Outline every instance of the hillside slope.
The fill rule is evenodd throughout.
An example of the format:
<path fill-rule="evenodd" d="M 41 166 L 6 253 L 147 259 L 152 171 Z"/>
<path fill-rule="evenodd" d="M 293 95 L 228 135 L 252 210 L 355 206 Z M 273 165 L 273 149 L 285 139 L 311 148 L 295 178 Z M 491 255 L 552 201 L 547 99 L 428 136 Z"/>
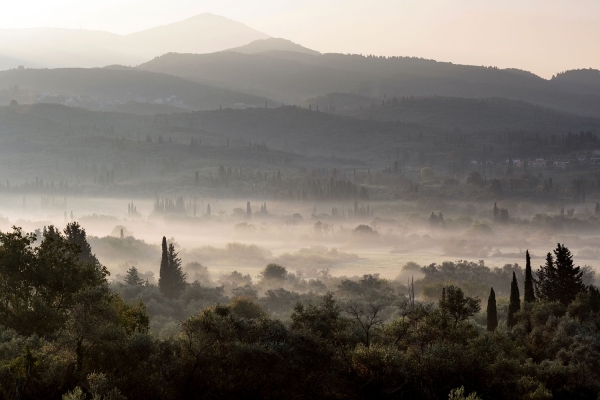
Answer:
<path fill-rule="evenodd" d="M 558 134 L 572 131 L 600 129 L 600 119 L 584 117 L 534 105 L 526 102 L 496 98 L 477 99 L 446 97 L 422 97 L 388 98 L 384 101 L 363 96 L 340 93 L 335 93 L 306 100 L 305 106 L 319 107 L 320 110 L 356 118 L 419 124 L 452 130 L 458 128 L 464 131 L 491 131 L 524 130 Z"/>
<path fill-rule="evenodd" d="M 595 134 L 575 135 L 566 143 L 561 135 L 516 129 L 505 132 L 485 132 L 441 128 L 410 123 L 357 119 L 292 106 L 238 110 L 230 109 L 145 116 L 111 112 L 98 112 L 55 104 L 0 106 L 0 182 L 7 182 L 6 187 L 28 182 L 33 193 L 37 190 L 37 178 L 45 180 L 45 193 L 55 193 L 52 189 L 68 181 L 71 191 L 91 190 L 105 196 L 128 193 L 135 193 L 153 197 L 160 193 L 181 193 L 210 195 L 219 167 L 277 175 L 279 171 L 289 176 L 306 176 L 335 168 L 348 176 L 356 169 L 364 175 L 381 175 L 381 171 L 399 161 L 405 174 L 419 180 L 420 169 L 425 165 L 433 167 L 437 174 L 466 174 L 475 168 L 473 161 L 487 160 L 502 168 L 507 158 L 552 159 L 570 157 L 597 149 L 598 142 Z M 105 185 L 108 171 L 114 171 L 116 185 Z M 193 181 L 198 170 L 204 187 L 197 187 Z M 241 180 L 245 193 L 252 193 L 252 186 Z M 405 194 L 406 186 L 397 189 Z"/>
<path fill-rule="evenodd" d="M 563 72 L 558 74 L 552 78 L 551 82 L 559 87 L 581 93 L 594 95 L 600 93 L 600 71 L 595 69 L 580 69 L 576 70 L 572 70 Z"/>
<path fill-rule="evenodd" d="M 600 117 L 600 91 L 582 93 L 573 85 L 557 83 L 524 71 L 461 65 L 414 58 L 400 57 L 390 58 L 335 54 L 316 55 L 285 51 L 273 51 L 259 54 L 167 54 L 140 65 L 141 69 L 172 74 L 233 89 L 269 96 L 280 101 L 301 103 L 308 98 L 335 92 L 357 94 L 373 98 L 421 96 L 438 96 L 476 98 L 498 97 L 526 102 L 580 115 Z"/>
<path fill-rule="evenodd" d="M 51 102 L 77 106 L 94 110 L 117 110 L 121 104 L 134 102 L 142 104 L 146 103 L 192 110 L 205 110 L 242 105 L 263 107 L 268 100 L 264 98 L 188 81 L 178 77 L 133 69 L 112 68 L 94 69 L 73 68 L 75 69 L 34 69 L 12 70 L 0 72 L 0 104 L 8 105 L 13 98 L 21 103 Z M 147 110 L 142 110 L 141 113 L 152 113 Z M 136 110 L 130 104 L 129 110 Z M 167 109 L 162 108 L 162 113 Z"/>
<path fill-rule="evenodd" d="M 182 77 L 200 82 L 268 97 L 287 103 L 299 103 L 309 97 L 331 92 L 354 89 L 363 82 L 374 82 L 376 78 L 366 74 L 358 74 L 352 71 L 347 71 L 280 58 L 272 55 L 282 53 L 305 56 L 304 54 L 289 52 L 272 52 L 260 54 L 246 54 L 234 52 L 220 52 L 209 54 L 188 54 L 168 53 L 137 67 L 143 70 L 165 73 Z"/>

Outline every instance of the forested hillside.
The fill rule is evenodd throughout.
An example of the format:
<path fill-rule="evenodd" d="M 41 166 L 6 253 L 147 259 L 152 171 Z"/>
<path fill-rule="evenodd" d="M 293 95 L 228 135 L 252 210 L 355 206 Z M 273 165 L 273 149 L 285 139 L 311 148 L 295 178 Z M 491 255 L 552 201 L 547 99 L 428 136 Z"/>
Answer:
<path fill-rule="evenodd" d="M 354 117 L 292 106 L 238 110 L 230 109 L 144 116 L 112 112 L 98 112 L 54 104 L 15 105 L 0 108 L 1 149 L 0 154 L 2 190 L 55 192 L 48 185 L 70 185 L 59 192 L 113 195 L 137 194 L 146 196 L 165 191 L 182 195 L 214 194 L 239 196 L 296 198 L 303 193 L 311 193 L 331 178 L 353 185 L 352 194 L 367 192 L 375 199 L 384 200 L 401 197 L 447 196 L 461 198 L 489 198 L 500 195 L 519 196 L 553 199 L 581 195 L 577 179 L 584 181 L 587 194 L 595 190 L 597 179 L 590 149 L 596 144 L 595 121 L 546 110 L 523 103 L 491 99 L 486 101 L 432 98 L 428 99 L 406 99 L 399 102 L 346 111 Z M 552 176 L 560 191 L 548 193 L 541 173 Z M 530 160 L 510 168 L 508 158 Z M 535 165 L 537 177 L 529 175 L 534 159 L 540 159 Z M 554 162 L 566 162 L 571 168 L 554 168 Z M 468 181 L 476 171 L 480 180 Z M 486 175 L 503 181 L 483 180 Z M 508 191 L 514 187 L 528 190 Z M 456 187 L 463 180 L 467 185 Z"/>
<path fill-rule="evenodd" d="M 335 92 L 359 94 L 374 98 L 417 96 L 440 96 L 478 98 L 498 97 L 529 102 L 534 104 L 580 115 L 599 117 L 600 93 L 581 92 L 576 84 L 558 80 L 549 81 L 524 71 L 462 65 L 408 57 L 377 57 L 357 55 L 328 54 L 318 55 L 284 51 L 271 51 L 258 54 L 233 54 L 229 53 L 201 54 L 166 54 L 139 66 L 141 69 L 172 74 L 203 82 L 210 82 L 220 86 L 266 96 L 280 101 L 297 103 L 308 98 Z"/>
<path fill-rule="evenodd" d="M 137 67 L 143 70 L 165 73 L 204 83 L 267 97 L 289 104 L 296 104 L 307 98 L 326 93 L 340 91 L 354 92 L 362 82 L 374 82 L 372 74 L 341 70 L 334 67 L 315 65 L 277 57 L 270 53 L 262 54 L 245 54 L 231 51 L 208 54 L 182 54 L 172 53 L 163 55 Z M 289 53 L 295 55 L 305 55 L 300 53 Z"/>
<path fill-rule="evenodd" d="M 501 132 L 507 130 L 519 130 L 561 135 L 570 131 L 590 130 L 594 131 L 600 128 L 600 119 L 580 116 L 535 105 L 530 103 L 499 98 L 484 98 L 478 99 L 443 97 L 388 97 L 382 100 L 363 96 L 334 93 L 306 100 L 304 104 L 328 112 L 363 119 L 372 119 L 382 121 L 398 121 L 452 130 L 459 129 L 464 132 L 486 131 L 491 132 Z"/>

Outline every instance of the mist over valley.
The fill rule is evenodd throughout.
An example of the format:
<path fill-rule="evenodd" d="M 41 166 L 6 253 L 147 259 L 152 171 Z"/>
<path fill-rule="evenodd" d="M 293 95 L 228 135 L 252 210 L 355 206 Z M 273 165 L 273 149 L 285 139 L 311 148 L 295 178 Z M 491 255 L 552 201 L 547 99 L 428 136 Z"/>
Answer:
<path fill-rule="evenodd" d="M 0 399 L 252 398 L 596 399 L 600 391 L 598 331 L 600 324 L 600 295 L 597 278 L 600 256 L 600 77 L 599 65 L 583 65 L 546 78 L 520 68 L 466 65 L 401 54 L 394 56 L 322 52 L 208 12 L 184 20 L 126 34 L 90 29 L 0 27 Z"/>

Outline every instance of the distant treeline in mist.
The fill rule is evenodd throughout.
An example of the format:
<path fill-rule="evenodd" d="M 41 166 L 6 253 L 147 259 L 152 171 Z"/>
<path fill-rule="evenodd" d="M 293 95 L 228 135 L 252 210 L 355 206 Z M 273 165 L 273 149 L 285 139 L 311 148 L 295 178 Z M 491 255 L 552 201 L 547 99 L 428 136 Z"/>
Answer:
<path fill-rule="evenodd" d="M 193 215 L 192 199 L 201 197 L 241 198 L 245 200 L 282 200 L 367 202 L 398 200 L 417 201 L 432 198 L 484 201 L 518 199 L 562 205 L 598 200 L 597 135 L 583 119 L 580 132 L 553 133 L 526 129 L 497 129 L 482 131 L 457 127 L 432 127 L 411 123 L 349 118 L 297 107 L 262 108 L 241 110 L 228 109 L 196 113 L 166 114 L 150 118 L 128 114 L 100 113 L 54 105 L 10 106 L 1 111 L 0 125 L 3 129 L 1 162 L 0 193 L 26 196 L 25 205 L 30 208 L 42 203 L 36 196 L 47 199 L 78 196 L 132 196 L 152 199 L 156 197 L 183 198 L 187 215 Z M 32 152 L 38 155 L 30 162 L 22 162 Z"/>

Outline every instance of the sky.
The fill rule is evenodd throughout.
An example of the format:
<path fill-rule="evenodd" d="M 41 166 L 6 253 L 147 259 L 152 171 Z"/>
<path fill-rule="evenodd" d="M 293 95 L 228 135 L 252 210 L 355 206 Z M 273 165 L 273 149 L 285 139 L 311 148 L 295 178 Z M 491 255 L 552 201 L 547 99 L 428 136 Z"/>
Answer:
<path fill-rule="evenodd" d="M 322 52 L 358 53 L 391 56 L 414 56 L 465 64 L 518 68 L 528 70 L 545 77 L 568 69 L 583 68 L 600 68 L 600 0 L 320 0 L 92 0 L 21 0 L 6 2 L 0 14 L 0 28 L 57 27 L 102 30 L 120 34 L 125 34 L 185 19 L 200 13 L 208 12 L 236 20 L 274 37 L 282 37 Z"/>

